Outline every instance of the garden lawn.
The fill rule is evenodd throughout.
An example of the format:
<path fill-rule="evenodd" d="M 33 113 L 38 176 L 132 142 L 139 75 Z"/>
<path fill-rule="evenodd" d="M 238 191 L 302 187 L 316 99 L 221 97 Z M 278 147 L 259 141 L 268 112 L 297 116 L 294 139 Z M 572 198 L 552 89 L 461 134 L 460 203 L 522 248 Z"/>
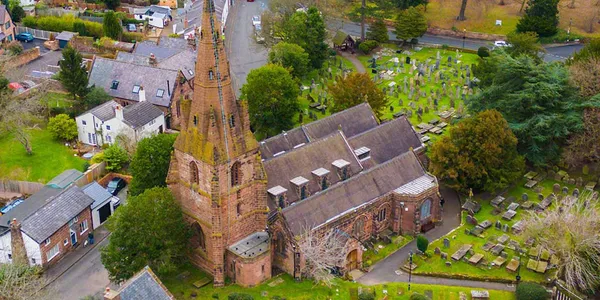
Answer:
<path fill-rule="evenodd" d="M 366 268 L 367 267 L 371 266 L 385 258 L 393 253 L 403 247 L 410 242 L 414 238 L 411 236 L 395 236 L 391 238 L 392 242 L 388 244 L 381 242 L 375 243 L 373 248 L 369 249 L 363 253 L 363 262 Z M 378 248 L 381 246 L 383 248 Z M 374 251 L 377 250 L 377 253 Z"/>
<path fill-rule="evenodd" d="M 519 254 L 514 250 L 505 247 L 504 251 L 508 254 L 507 260 L 501 267 L 475 266 L 463 261 L 455 261 L 450 258 L 463 244 L 473 244 L 472 250 L 477 254 L 483 254 L 488 264 L 498 257 L 481 249 L 487 241 L 497 244 L 496 239 L 504 234 L 508 235 L 510 239 L 519 242 L 522 248 L 527 249 L 522 236 L 513 234 L 511 228 L 506 233 L 494 227 L 497 220 L 510 227 L 515 223 L 524 218 L 529 211 L 519 207 L 516 215 L 511 221 L 503 220 L 502 215 L 506 210 L 497 215 L 492 214 L 493 208 L 489 200 L 483 200 L 476 197 L 474 199 L 483 205 L 481 209 L 475 216 L 479 223 L 489 219 L 493 226 L 484 231 L 480 238 L 466 233 L 465 230 L 470 230 L 476 227 L 465 222 L 467 213 L 463 212 L 463 224 L 454 231 L 430 244 L 428 250 L 433 255 L 429 258 L 417 256 L 413 259 L 418 266 L 413 273 L 418 274 L 431 275 L 438 274 L 454 277 L 467 277 L 480 280 L 507 280 L 514 281 L 516 274 L 506 270 L 506 266 L 514 256 L 516 260 Z M 514 197 L 514 201 L 520 204 L 524 203 L 523 194 L 527 194 L 528 200 L 534 203 L 539 203 L 538 194 L 534 189 L 529 189 L 524 187 L 526 179 L 519 180 L 504 194 L 506 206 L 511 202 L 509 198 Z M 545 274 L 537 273 L 526 268 L 529 257 L 524 254 L 521 258 L 520 274 L 523 281 L 546 282 L 554 276 L 553 270 L 547 270 Z M 545 197 L 552 193 L 553 186 L 557 181 L 547 179 L 538 184 L 538 191 Z M 448 260 L 452 261 L 452 267 L 445 266 L 445 261 L 438 255 L 433 254 L 433 250 L 437 247 L 448 254 Z M 443 243 L 444 238 L 450 239 L 450 248 L 444 248 Z M 558 181 L 561 187 L 567 186 L 572 193 L 574 186 Z M 555 209 L 556 205 L 552 204 L 549 209 Z M 468 254 L 464 257 L 470 258 L 472 256 Z"/>
<path fill-rule="evenodd" d="M 44 100 L 48 102 L 48 106 L 51 108 L 57 107 L 64 108 L 68 108 L 72 106 L 72 104 L 73 100 L 71 99 L 69 94 L 63 93 L 54 92 L 51 92 L 47 93 Z"/>
<path fill-rule="evenodd" d="M 7 179 L 29 181 L 45 183 L 65 170 L 70 169 L 83 170 L 86 161 L 74 155 L 73 151 L 59 142 L 53 139 L 47 130 L 37 129 L 29 129 L 33 151 L 33 155 L 29 156 L 22 145 L 11 135 L 4 135 L 0 136 L 0 177 Z"/>
<path fill-rule="evenodd" d="M 258 286 L 250 288 L 244 288 L 237 285 L 230 285 L 220 288 L 214 288 L 209 284 L 199 289 L 193 287 L 192 283 L 204 278 L 210 277 L 192 265 L 186 265 L 175 274 L 161 277 L 162 282 L 177 299 L 218 299 L 212 297 L 216 296 L 220 299 L 226 299 L 230 293 L 244 293 L 252 295 L 256 299 L 271 299 L 276 296 L 287 299 L 304 299 L 308 300 L 329 299 L 357 299 L 351 297 L 351 293 L 356 294 L 360 284 L 336 279 L 331 287 L 316 285 L 311 281 L 305 280 L 297 283 L 289 274 L 283 274 Z M 411 292 L 407 292 L 407 283 L 392 283 L 385 285 L 363 286 L 362 289 L 374 289 L 376 293 L 376 299 L 381 299 L 385 289 L 392 299 L 408 299 L 412 292 L 418 292 L 422 294 L 427 290 L 432 292 L 433 299 L 458 300 L 461 291 L 469 295 L 472 288 L 434 285 L 411 284 Z M 504 299 L 508 300 L 515 299 L 515 295 L 511 292 L 490 290 L 490 299 Z M 189 272 L 189 277 L 180 280 L 177 275 L 185 271 Z M 191 297 L 192 292 L 196 292 L 196 298 Z M 261 295 L 266 292 L 266 297 Z M 397 295 L 400 290 L 401 295 Z"/>

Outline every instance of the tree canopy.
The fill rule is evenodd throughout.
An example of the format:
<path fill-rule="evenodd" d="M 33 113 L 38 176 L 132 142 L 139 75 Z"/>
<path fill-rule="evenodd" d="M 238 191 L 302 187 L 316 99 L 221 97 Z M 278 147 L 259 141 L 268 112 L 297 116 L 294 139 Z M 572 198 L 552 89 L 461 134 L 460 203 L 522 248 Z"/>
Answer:
<path fill-rule="evenodd" d="M 377 116 L 377 117 L 381 117 L 383 111 L 387 106 L 388 100 L 383 92 L 370 77 L 368 74 L 354 72 L 344 77 L 343 76 L 337 77 L 337 82 L 329 84 L 328 89 L 329 93 L 333 98 L 334 104 L 332 108 L 332 112 L 338 112 L 365 102 L 369 103 L 369 104 Z"/>
<path fill-rule="evenodd" d="M 170 134 L 160 134 L 143 139 L 138 143 L 137 148 L 130 165 L 130 170 L 133 178 L 130 184 L 129 191 L 131 195 L 139 195 L 145 190 L 154 187 L 162 187 L 166 186 L 166 179 L 170 163 L 171 154 L 176 135 Z"/>
<path fill-rule="evenodd" d="M 492 192 L 505 187 L 520 177 L 524 167 L 524 158 L 517 153 L 517 139 L 500 113 L 494 110 L 488 110 L 466 119 L 451 127 L 448 135 L 443 136 L 434 143 L 430 151 L 430 171 L 440 179 L 445 181 L 450 187 L 466 193 L 470 188 L 477 190 L 483 190 Z"/>
<path fill-rule="evenodd" d="M 389 37 L 387 27 L 382 18 L 377 18 L 369 27 L 366 36 L 368 40 L 373 40 L 378 42 L 379 43 L 386 43 L 389 41 Z"/>
<path fill-rule="evenodd" d="M 58 79 L 66 90 L 70 93 L 74 100 L 85 97 L 89 91 L 88 86 L 88 79 L 86 67 L 83 64 L 83 59 L 80 53 L 69 45 L 62 51 L 62 60 L 59 61 L 60 71 L 58 75 Z"/>
<path fill-rule="evenodd" d="M 593 58 L 600 59 L 600 39 L 591 39 L 581 50 L 573 54 L 573 59 L 567 62 L 575 62 L 589 60 L 587 59 Z"/>
<path fill-rule="evenodd" d="M 89 92 L 85 97 L 83 101 L 83 105 L 85 110 L 87 110 L 91 109 L 108 101 L 112 100 L 113 97 L 108 94 L 103 88 L 92 86 L 89 91 Z"/>
<path fill-rule="evenodd" d="M 395 26 L 395 33 L 398 38 L 403 40 L 408 41 L 414 38 L 418 38 L 422 36 L 427 30 L 427 22 L 422 5 L 418 7 L 410 7 L 405 10 L 401 11 L 397 18 Z"/>
<path fill-rule="evenodd" d="M 492 57 L 484 59 L 493 66 L 488 69 L 494 73 L 485 74 L 488 80 L 480 82 L 483 90 L 468 100 L 467 105 L 472 112 L 477 112 L 489 109 L 496 109 L 502 114 L 518 139 L 518 150 L 527 160 L 535 165 L 545 165 L 554 161 L 560 156 L 560 144 L 570 135 L 583 129 L 582 114 L 583 108 L 598 105 L 591 101 L 584 102 L 578 97 L 577 90 L 570 82 L 568 71 L 562 64 L 554 63 L 536 63 L 534 59 L 526 56 L 514 58 L 501 52 L 495 52 Z"/>
<path fill-rule="evenodd" d="M 104 14 L 103 27 L 103 31 L 105 36 L 110 38 L 114 40 L 120 40 L 123 30 L 122 25 L 121 27 L 120 21 L 114 11 L 109 11 Z"/>
<path fill-rule="evenodd" d="M 21 21 L 26 15 L 24 10 L 20 5 L 16 5 L 10 8 L 12 21 L 16 23 Z"/>
<path fill-rule="evenodd" d="M 280 42 L 271 48 L 268 59 L 270 63 L 278 64 L 288 69 L 292 77 L 301 78 L 309 71 L 309 56 L 302 47 L 292 43 Z"/>
<path fill-rule="evenodd" d="M 115 10 L 119 7 L 121 3 L 120 0 L 103 0 L 103 1 L 108 9 L 111 10 Z"/>
<path fill-rule="evenodd" d="M 260 68 L 252 70 L 248 75 L 246 84 L 242 88 L 242 97 L 247 100 L 251 125 L 254 131 L 269 136 L 278 134 L 283 130 L 287 130 L 292 128 L 294 124 L 293 118 L 299 109 L 298 99 L 299 91 L 298 84 L 284 67 L 272 64 L 268 64 Z"/>
<path fill-rule="evenodd" d="M 328 47 L 325 43 L 326 33 L 325 23 L 319 11 L 316 7 L 310 7 L 307 12 L 299 11 L 293 14 L 284 25 L 284 41 L 296 44 L 302 47 L 309 56 L 310 62 L 313 68 L 317 69 L 321 68 L 328 55 L 327 51 Z"/>
<path fill-rule="evenodd" d="M 574 135 L 569 138 L 568 142 L 563 154 L 563 159 L 569 166 L 578 167 L 588 163 L 595 163 L 600 162 L 600 108 L 589 108 L 584 113 L 584 130 L 580 133 Z"/>
<path fill-rule="evenodd" d="M 538 35 L 534 32 L 528 32 L 520 33 L 512 32 L 507 37 L 507 42 L 511 45 L 507 47 L 507 51 L 511 56 L 516 57 L 522 55 L 526 55 L 531 57 L 539 61 L 542 61 L 539 57 L 539 52 L 545 52 L 544 48 L 538 42 Z"/>
<path fill-rule="evenodd" d="M 559 0 L 529 0 L 528 5 L 525 11 L 525 14 L 519 21 L 516 28 L 518 32 L 536 32 L 541 37 L 546 37 L 551 36 L 557 33 L 559 20 L 558 11 L 558 6 Z"/>
<path fill-rule="evenodd" d="M 190 236 L 190 232 L 184 220 L 181 208 L 174 198 L 169 189 L 156 187 L 147 190 L 137 196 L 130 197 L 125 205 L 121 206 L 109 219 L 106 226 L 111 233 L 109 244 L 101 250 L 101 261 L 107 270 L 112 281 L 121 282 L 129 278 L 147 265 L 160 274 L 171 272 L 185 259 L 188 247 L 188 240 Z"/>
<path fill-rule="evenodd" d="M 113 143 L 103 152 L 104 156 L 104 161 L 106 161 L 106 170 L 111 172 L 120 171 L 125 165 L 125 164 L 129 162 L 129 156 L 126 150 L 118 145 L 117 143 Z"/>
<path fill-rule="evenodd" d="M 66 141 L 72 141 L 76 139 L 78 135 L 77 125 L 74 119 L 70 118 L 67 114 L 60 114 L 55 117 L 49 119 L 48 125 L 47 127 L 51 134 L 55 139 Z"/>

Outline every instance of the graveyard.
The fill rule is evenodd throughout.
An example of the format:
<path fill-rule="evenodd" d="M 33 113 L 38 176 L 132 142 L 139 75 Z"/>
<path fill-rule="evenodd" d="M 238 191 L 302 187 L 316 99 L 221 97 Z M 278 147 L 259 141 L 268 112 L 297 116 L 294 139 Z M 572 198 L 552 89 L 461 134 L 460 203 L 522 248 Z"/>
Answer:
<path fill-rule="evenodd" d="M 452 232 L 430 244 L 426 255 L 415 255 L 412 260 L 417 267 L 413 270 L 413 274 L 432 275 L 446 277 L 501 281 L 514 281 L 518 273 L 523 281 L 546 282 L 553 280 L 555 271 L 554 267 L 558 258 L 552 254 L 552 249 L 540 249 L 533 240 L 525 240 L 519 233 L 525 229 L 522 220 L 526 214 L 547 209 L 554 209 L 563 197 L 577 196 L 585 191 L 590 192 L 595 188 L 595 181 L 587 181 L 582 178 L 570 178 L 565 171 L 541 173 L 531 171 L 504 193 L 487 199 L 476 197 L 463 203 L 462 224 Z"/>

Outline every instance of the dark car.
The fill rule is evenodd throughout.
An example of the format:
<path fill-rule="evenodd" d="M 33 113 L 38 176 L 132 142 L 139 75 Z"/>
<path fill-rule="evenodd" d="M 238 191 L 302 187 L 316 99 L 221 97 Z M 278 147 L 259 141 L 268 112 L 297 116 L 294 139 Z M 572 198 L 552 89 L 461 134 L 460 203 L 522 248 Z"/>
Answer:
<path fill-rule="evenodd" d="M 120 190 L 124 188 L 126 185 L 126 181 L 121 178 L 115 177 L 109 182 L 107 187 L 107 191 L 116 196 Z"/>
<path fill-rule="evenodd" d="M 33 41 L 34 39 L 33 35 L 29 33 L 25 32 L 21 33 L 20 33 L 15 36 L 15 39 L 19 41 L 28 43 L 29 42 Z"/>

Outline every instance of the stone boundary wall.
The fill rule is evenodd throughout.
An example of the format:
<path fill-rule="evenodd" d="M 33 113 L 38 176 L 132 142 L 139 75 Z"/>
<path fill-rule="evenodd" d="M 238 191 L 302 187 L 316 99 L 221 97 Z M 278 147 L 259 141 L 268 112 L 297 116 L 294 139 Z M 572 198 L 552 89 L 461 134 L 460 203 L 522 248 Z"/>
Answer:
<path fill-rule="evenodd" d="M 40 47 L 36 47 L 31 49 L 25 50 L 20 54 L 17 56 L 11 58 L 7 61 L 3 67 L 6 70 L 12 69 L 26 64 L 40 57 Z"/>

